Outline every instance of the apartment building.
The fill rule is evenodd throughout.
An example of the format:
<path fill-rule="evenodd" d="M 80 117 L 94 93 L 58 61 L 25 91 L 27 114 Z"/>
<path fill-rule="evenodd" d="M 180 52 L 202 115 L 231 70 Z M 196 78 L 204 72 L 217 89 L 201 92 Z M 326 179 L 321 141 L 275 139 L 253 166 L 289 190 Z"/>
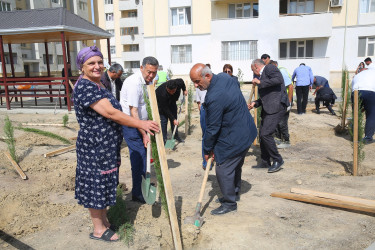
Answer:
<path fill-rule="evenodd" d="M 374 57 L 375 35 L 375 0 L 225 0 L 143 0 L 144 20 L 144 33 L 145 55 L 154 55 L 165 68 L 170 68 L 174 75 L 187 77 L 190 67 L 197 62 L 210 63 L 214 72 L 221 72 L 224 64 L 229 63 L 234 67 L 235 75 L 240 68 L 244 74 L 243 81 L 249 81 L 253 78 L 250 68 L 251 61 L 265 53 L 270 55 L 271 59 L 278 60 L 280 65 L 287 68 L 290 73 L 302 62 L 312 67 L 314 74 L 328 77 L 335 88 L 340 85 L 342 66 L 347 67 L 350 71 L 354 71 L 359 63 L 369 56 Z"/>
<path fill-rule="evenodd" d="M 18 44 L 12 44 L 12 55 L 14 63 L 15 71 L 16 76 L 30 76 L 45 75 L 47 71 L 47 56 L 45 44 L 32 44 L 25 42 L 26 43 Z M 87 20 L 91 21 L 91 4 L 89 0 L 0 0 L 0 11 L 9 11 L 35 9 L 46 8 L 65 7 L 73 13 Z M 63 56 L 61 43 L 48 43 L 47 48 L 49 57 L 50 69 L 52 75 L 61 75 L 61 71 L 64 66 Z M 70 42 L 70 49 L 71 57 L 73 61 L 82 45 L 81 42 Z M 7 72 L 11 72 L 10 67 L 10 58 L 8 46 L 4 46 Z M 76 69 L 74 62 L 72 64 L 72 70 Z"/>
<path fill-rule="evenodd" d="M 145 50 L 143 40 L 143 10 L 142 1 L 136 0 L 95 0 L 95 24 L 113 34 L 113 36 L 110 40 L 111 48 L 110 46 L 111 60 L 112 62 L 116 62 L 122 65 L 126 72 L 130 70 L 135 71 L 139 69 L 141 61 L 144 57 L 144 52 Z M 108 58 L 108 53 L 104 48 L 107 46 L 105 41 L 101 41 L 100 46 L 104 54 L 105 58 Z"/>

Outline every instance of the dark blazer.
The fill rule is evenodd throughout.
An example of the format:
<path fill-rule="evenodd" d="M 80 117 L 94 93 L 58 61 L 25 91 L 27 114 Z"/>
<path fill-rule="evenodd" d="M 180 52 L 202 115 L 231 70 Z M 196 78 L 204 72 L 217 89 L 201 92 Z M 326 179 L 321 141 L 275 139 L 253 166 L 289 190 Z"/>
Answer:
<path fill-rule="evenodd" d="M 112 92 L 111 83 L 109 76 L 107 72 L 108 71 L 104 72 L 102 76 L 101 77 L 101 83 L 111 92 Z M 123 83 L 120 78 L 119 78 L 115 80 L 116 90 L 116 94 L 115 98 L 119 101 L 120 101 L 120 91 L 122 87 Z"/>
<path fill-rule="evenodd" d="M 277 67 L 271 64 L 267 64 L 264 68 L 262 73 L 260 77 L 260 83 L 258 86 L 259 95 L 259 99 L 255 101 L 255 107 L 263 106 L 263 110 L 268 114 L 273 114 L 278 112 L 290 105 L 284 82 L 283 76 Z"/>
<path fill-rule="evenodd" d="M 177 108 L 176 103 L 180 96 L 181 92 L 186 90 L 185 82 L 181 79 L 174 79 L 161 84 L 155 91 L 158 105 L 159 113 L 166 116 L 171 120 L 174 120 L 178 118 L 174 116 L 172 109 L 173 110 L 177 110 Z M 166 87 L 168 82 L 169 82 L 172 81 L 176 82 L 177 86 L 176 92 L 172 95 L 170 95 L 167 91 Z"/>
<path fill-rule="evenodd" d="M 234 78 L 225 73 L 221 73 L 212 77 L 203 105 L 206 112 L 206 128 L 203 148 L 206 155 L 213 150 L 215 155 L 215 159 L 218 164 L 222 164 L 226 160 L 237 156 L 245 150 L 249 148 L 257 135 L 257 130 L 253 119 L 248 110 L 246 102 L 242 93 L 238 85 L 238 81 Z"/>

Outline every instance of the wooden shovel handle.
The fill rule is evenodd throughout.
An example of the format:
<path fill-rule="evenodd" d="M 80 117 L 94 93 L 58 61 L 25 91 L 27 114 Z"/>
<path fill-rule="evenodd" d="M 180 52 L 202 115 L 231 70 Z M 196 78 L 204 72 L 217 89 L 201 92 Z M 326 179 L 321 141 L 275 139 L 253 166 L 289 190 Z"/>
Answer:
<path fill-rule="evenodd" d="M 205 173 L 201 188 L 199 197 L 198 202 L 201 203 L 202 203 L 203 195 L 204 195 L 205 187 L 207 182 L 208 176 L 210 169 L 212 161 L 212 156 L 210 156 L 207 162 Z"/>
<path fill-rule="evenodd" d="M 151 162 L 150 164 L 151 154 L 151 144 L 152 143 L 148 142 L 147 147 L 147 157 L 146 162 L 147 160 L 146 165 L 146 172 L 150 173 L 150 168 L 151 168 L 150 166 Z"/>
<path fill-rule="evenodd" d="M 252 86 L 252 87 L 248 101 L 248 104 L 251 104 L 253 96 L 254 94 L 255 96 L 255 85 Z"/>

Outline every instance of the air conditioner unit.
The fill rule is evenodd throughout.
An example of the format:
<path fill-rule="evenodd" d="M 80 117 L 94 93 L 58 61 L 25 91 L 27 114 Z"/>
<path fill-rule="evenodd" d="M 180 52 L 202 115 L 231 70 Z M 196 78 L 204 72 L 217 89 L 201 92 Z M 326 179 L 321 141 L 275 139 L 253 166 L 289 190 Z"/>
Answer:
<path fill-rule="evenodd" d="M 330 0 L 330 7 L 342 7 L 343 3 L 343 0 Z"/>

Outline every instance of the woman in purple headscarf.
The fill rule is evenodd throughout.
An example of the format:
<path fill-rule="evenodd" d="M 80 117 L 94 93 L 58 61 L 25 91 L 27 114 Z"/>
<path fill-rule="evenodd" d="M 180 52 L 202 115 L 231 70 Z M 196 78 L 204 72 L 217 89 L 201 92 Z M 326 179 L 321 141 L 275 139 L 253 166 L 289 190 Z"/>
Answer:
<path fill-rule="evenodd" d="M 116 199 L 116 190 L 118 183 L 118 169 L 121 161 L 120 152 L 120 148 L 122 141 L 122 125 L 134 127 L 141 129 L 151 133 L 151 130 L 158 131 L 158 124 L 152 121 L 144 121 L 132 118 L 122 112 L 121 106 L 114 96 L 103 86 L 100 80 L 103 69 L 103 56 L 96 46 L 84 48 L 78 53 L 76 63 L 82 73 L 74 88 L 74 106 L 77 120 L 80 126 L 76 145 L 77 159 L 75 197 L 81 205 L 89 210 L 92 221 L 95 230 L 90 235 L 91 239 L 110 241 L 118 241 L 118 236 L 111 226 L 107 218 L 107 207 L 115 205 Z"/>

